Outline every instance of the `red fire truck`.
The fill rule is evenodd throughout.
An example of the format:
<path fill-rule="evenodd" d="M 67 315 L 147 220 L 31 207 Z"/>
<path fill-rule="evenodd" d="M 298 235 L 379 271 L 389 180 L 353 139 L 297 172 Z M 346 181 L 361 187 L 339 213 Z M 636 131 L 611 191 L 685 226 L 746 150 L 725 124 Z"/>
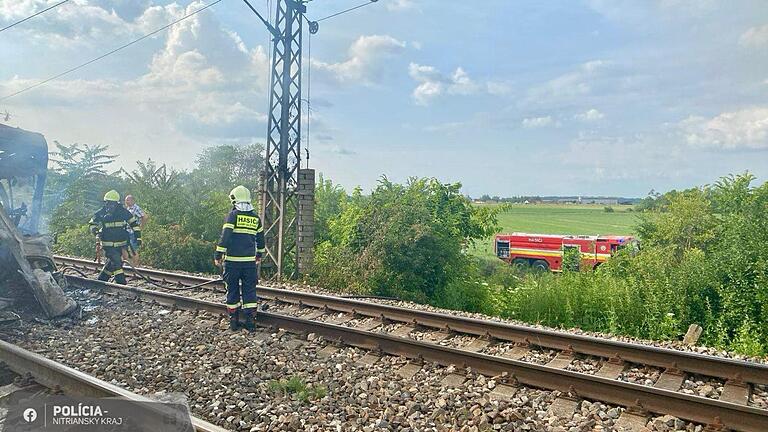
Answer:
<path fill-rule="evenodd" d="M 626 247 L 630 247 L 635 251 L 638 247 L 638 241 L 633 236 L 616 236 L 554 235 L 519 233 L 499 234 L 495 236 L 495 252 L 497 257 L 513 265 L 523 267 L 531 267 L 537 270 L 545 271 L 549 270 L 557 272 L 562 271 L 563 257 L 565 252 L 570 248 L 576 249 L 580 254 L 580 268 L 594 268 L 607 260 L 619 250 Z"/>

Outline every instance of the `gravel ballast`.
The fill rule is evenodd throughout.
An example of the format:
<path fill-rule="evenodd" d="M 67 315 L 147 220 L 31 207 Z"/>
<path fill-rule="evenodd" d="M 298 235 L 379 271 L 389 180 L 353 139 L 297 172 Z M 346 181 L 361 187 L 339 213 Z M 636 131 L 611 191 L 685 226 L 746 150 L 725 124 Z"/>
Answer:
<path fill-rule="evenodd" d="M 352 347 L 342 347 L 328 357 L 319 354 L 328 342 L 312 334 L 301 340 L 294 335 L 280 331 L 229 332 L 225 318 L 209 314 L 172 310 L 159 306 L 81 290 L 77 297 L 89 307 L 82 320 L 56 322 L 26 321 L 11 341 L 53 359 L 135 392 L 147 395 L 184 394 L 193 414 L 231 430 L 244 431 L 288 430 L 327 431 L 490 431 L 553 431 L 612 430 L 623 408 L 582 400 L 573 416 L 558 416 L 550 411 L 553 402 L 560 396 L 560 392 L 521 387 L 510 400 L 494 400 L 490 394 L 501 382 L 472 372 L 426 363 L 411 379 L 402 378 L 397 371 L 409 361 L 395 356 L 384 356 L 371 366 L 359 362 L 368 352 Z M 280 380 L 300 379 L 303 392 L 291 394 L 280 387 Z M 463 375 L 466 381 L 462 385 L 443 387 L 443 379 L 451 373 Z M 701 431 L 702 426 L 681 422 L 682 430 Z"/>

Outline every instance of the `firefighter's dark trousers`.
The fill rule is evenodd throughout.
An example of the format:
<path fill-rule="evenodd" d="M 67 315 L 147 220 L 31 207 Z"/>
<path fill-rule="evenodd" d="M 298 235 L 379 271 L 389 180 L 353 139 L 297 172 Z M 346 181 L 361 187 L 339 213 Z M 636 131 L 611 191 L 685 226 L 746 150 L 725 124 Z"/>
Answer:
<path fill-rule="evenodd" d="M 122 257 L 123 247 L 115 247 L 105 246 L 103 249 L 106 262 L 98 278 L 100 280 L 107 281 L 112 277 L 114 277 L 116 283 L 125 285 L 127 282 L 124 274 Z"/>
<path fill-rule="evenodd" d="M 227 290 L 226 304 L 230 314 L 235 313 L 241 308 L 246 315 L 251 314 L 258 306 L 258 298 L 256 292 L 256 284 L 258 283 L 257 268 L 255 265 L 244 266 L 225 262 L 223 277 Z"/>

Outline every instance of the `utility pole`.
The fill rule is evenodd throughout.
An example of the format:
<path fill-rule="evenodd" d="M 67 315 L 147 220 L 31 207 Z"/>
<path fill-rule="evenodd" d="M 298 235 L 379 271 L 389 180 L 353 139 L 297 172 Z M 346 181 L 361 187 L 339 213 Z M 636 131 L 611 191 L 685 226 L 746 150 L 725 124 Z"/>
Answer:
<path fill-rule="evenodd" d="M 309 168 L 301 169 L 302 57 L 302 25 L 306 20 L 310 34 L 316 34 L 320 28 L 318 22 L 341 15 L 377 2 L 373 0 L 314 21 L 306 19 L 306 3 L 311 0 L 276 0 L 276 11 L 274 25 L 270 24 L 251 4 L 249 0 L 243 0 L 273 35 L 265 167 L 261 180 L 261 217 L 264 227 L 266 253 L 262 261 L 263 276 L 280 281 L 285 277 L 296 277 L 309 272 L 313 261 L 314 231 L 314 203 L 315 175 L 314 170 Z"/>
<path fill-rule="evenodd" d="M 279 280 L 285 277 L 295 277 L 310 267 L 312 254 L 314 211 L 314 170 L 301 170 L 301 112 L 302 70 L 302 24 L 305 19 L 306 5 L 304 0 L 277 0 L 274 27 L 269 25 L 273 38 L 265 170 L 262 179 L 261 217 L 265 228 L 266 253 L 262 265 L 266 277 Z M 317 23 L 310 22 L 310 31 L 317 32 Z"/>

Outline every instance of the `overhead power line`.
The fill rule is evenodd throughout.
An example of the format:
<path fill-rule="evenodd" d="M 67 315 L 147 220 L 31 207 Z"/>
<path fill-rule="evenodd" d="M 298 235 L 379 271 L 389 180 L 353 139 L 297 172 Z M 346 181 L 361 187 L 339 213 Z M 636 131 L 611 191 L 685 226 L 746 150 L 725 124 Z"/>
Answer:
<path fill-rule="evenodd" d="M 273 35 L 275 37 L 280 37 L 280 35 L 278 31 L 259 13 L 252 5 L 248 0 L 243 0 L 246 4 L 257 16 L 260 20 L 267 28 Z"/>
<path fill-rule="evenodd" d="M 338 16 L 352 11 L 369 5 L 374 3 L 378 1 L 379 0 L 369 0 L 368 2 L 361 4 L 345 10 L 335 13 L 319 19 L 314 22 L 319 22 Z"/>
<path fill-rule="evenodd" d="M 0 102 L 45 84 L 82 68 L 98 61 L 121 50 L 126 48 L 165 30 L 180 22 L 197 14 L 221 2 L 223 0 L 216 0 L 211 3 L 196 10 L 168 24 L 142 36 L 138 38 L 97 57 L 79 65 L 25 88 L 0 98 Z"/>
<path fill-rule="evenodd" d="M 70 1 L 71 0 L 64 0 L 60 2 L 38 12 L 21 20 L 15 22 L 1 29 L 0 28 L 0 32 L 4 31 L 35 17 Z"/>

